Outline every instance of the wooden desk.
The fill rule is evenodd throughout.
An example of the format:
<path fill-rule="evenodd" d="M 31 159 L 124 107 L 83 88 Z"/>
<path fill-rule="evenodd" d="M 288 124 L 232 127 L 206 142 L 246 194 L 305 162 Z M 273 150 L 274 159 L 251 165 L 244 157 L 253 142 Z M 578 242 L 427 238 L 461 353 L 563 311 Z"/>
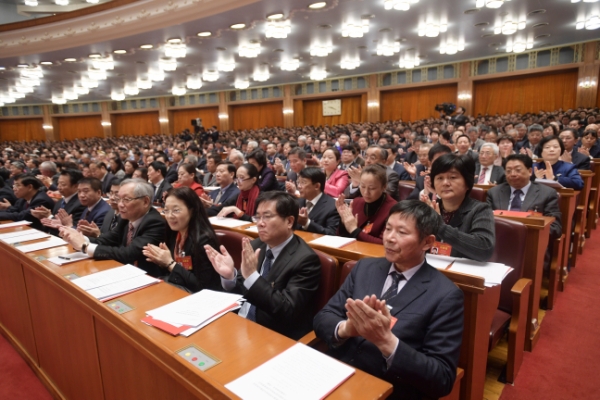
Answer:
<path fill-rule="evenodd" d="M 478 400 L 483 399 L 488 350 L 489 334 L 493 317 L 499 303 L 500 293 L 500 285 L 491 288 L 485 287 L 483 278 L 466 275 L 448 271 L 442 271 L 464 292 L 465 320 L 459 367 L 464 369 L 464 377 L 461 382 L 461 399 L 469 399 Z M 314 246 L 314 248 L 338 258 L 340 269 L 347 260 L 357 260 L 367 257 L 382 257 L 384 253 L 383 246 L 376 244 L 357 241 L 338 249 L 321 246 Z M 308 243 L 323 235 L 298 231 L 294 232 Z M 220 229 L 226 229 L 256 237 L 257 233 L 246 230 L 250 225 L 234 228 L 213 227 Z"/>
<path fill-rule="evenodd" d="M 135 308 L 127 314 L 119 315 L 106 305 L 94 299 L 62 276 L 71 272 L 81 276 L 120 265 L 115 261 L 85 260 L 60 267 L 46 261 L 39 261 L 33 257 L 51 257 L 72 252 L 68 245 L 23 255 L 11 246 L 0 242 L 0 250 L 6 255 L 0 287 L 0 330 L 23 356 L 57 398 L 109 399 L 113 398 L 144 399 L 152 398 L 203 399 L 228 399 L 237 397 L 223 386 L 290 347 L 297 342 L 230 313 L 188 338 L 171 336 L 140 321 L 146 311 L 184 297 L 188 294 L 164 282 L 118 298 Z M 390 384 L 357 370 L 355 374 L 331 395 L 331 399 L 366 398 L 385 398 L 393 390 Z M 190 344 L 194 344 L 221 360 L 220 364 L 205 372 L 196 369 L 175 353 Z"/>
<path fill-rule="evenodd" d="M 554 217 L 531 217 L 523 218 L 497 215 L 497 217 L 515 220 L 522 223 L 527 227 L 526 248 L 524 262 L 523 277 L 528 278 L 532 280 L 532 287 L 530 291 L 530 297 L 528 311 L 528 315 L 527 334 L 525 342 L 525 350 L 532 351 L 539 338 L 540 332 L 540 324 L 538 318 L 544 259 L 549 240 L 550 226 L 555 219 Z"/>

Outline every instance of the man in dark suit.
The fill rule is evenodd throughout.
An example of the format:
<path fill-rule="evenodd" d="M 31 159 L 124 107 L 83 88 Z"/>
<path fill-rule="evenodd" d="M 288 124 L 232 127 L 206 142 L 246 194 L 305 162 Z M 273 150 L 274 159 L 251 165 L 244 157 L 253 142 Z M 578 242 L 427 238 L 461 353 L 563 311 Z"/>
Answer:
<path fill-rule="evenodd" d="M 336 208 L 335 201 L 333 198 L 323 192 L 323 188 L 325 187 L 326 177 L 325 173 L 318 167 L 307 167 L 300 171 L 298 181 L 298 188 L 300 195 L 298 202 L 300 209 L 296 229 L 327 235 L 336 235 L 336 231 L 340 221 L 340 216 Z"/>
<path fill-rule="evenodd" d="M 285 184 L 285 188 L 287 192 L 295 196 L 298 189 L 297 186 L 297 182 L 299 174 L 306 166 L 306 153 L 304 149 L 299 146 L 291 149 L 288 155 L 289 169 L 287 173 L 287 178 Z"/>
<path fill-rule="evenodd" d="M 329 355 L 393 384 L 394 389 L 391 399 L 415 399 L 443 397 L 451 392 L 455 380 L 463 329 L 463 295 L 461 290 L 441 273 L 427 263 L 425 255 L 435 241 L 435 234 L 443 223 L 441 218 L 432 208 L 417 200 L 399 202 L 391 209 L 383 239 L 386 258 L 361 259 L 356 265 L 340 289 L 314 319 L 315 334 L 330 346 Z"/>
<path fill-rule="evenodd" d="M 506 169 L 506 183 L 498 185 L 491 189 L 487 193 L 487 203 L 495 210 L 532 211 L 541 213 L 545 216 L 555 217 L 555 221 L 551 225 L 550 230 L 550 234 L 553 239 L 560 237 L 562 232 L 561 215 L 558 202 L 558 195 L 555 189 L 549 187 L 535 182 L 531 182 L 531 176 L 533 163 L 529 156 L 522 154 L 515 154 L 507 156 Z"/>
<path fill-rule="evenodd" d="M 148 244 L 158 245 L 164 238 L 166 224 L 164 218 L 152 206 L 153 191 L 151 185 L 140 179 L 127 179 L 121 184 L 118 195 L 119 210 L 121 218 L 117 228 L 98 238 L 88 238 L 73 228 L 61 228 L 61 236 L 75 248 L 99 260 L 112 259 L 125 264 L 135 264 L 152 276 L 159 277 L 162 273 L 157 265 L 146 260 L 142 253 L 142 248 Z"/>
<path fill-rule="evenodd" d="M 568 128 L 560 132 L 559 137 L 564 144 L 565 150 L 560 158 L 563 161 L 571 163 L 575 165 L 578 170 L 591 170 L 590 157 L 583 154 L 578 151 L 577 147 L 575 147 L 577 140 L 576 134 L 574 129 Z"/>
<path fill-rule="evenodd" d="M 295 340 L 300 338 L 311 330 L 311 310 L 320 281 L 321 267 L 318 256 L 302 239 L 292 233 L 298 217 L 298 206 L 294 197 L 282 191 L 262 192 L 258 199 L 256 215 L 259 238 L 252 241 L 243 239 L 242 263 L 239 272 L 235 269 L 233 260 L 222 245 L 221 254 L 208 245 L 204 247 L 214 268 L 221 276 L 223 288 L 243 294 L 247 301 L 240 310 L 239 315 Z"/>
<path fill-rule="evenodd" d="M 355 161 L 358 154 L 357 148 L 353 145 L 348 145 L 342 148 L 341 157 L 341 161 L 338 168 L 346 171 L 349 167 L 355 168 L 359 165 Z"/>
<path fill-rule="evenodd" d="M 5 202 L 5 201 L 11 204 L 14 204 L 17 200 L 17 199 L 11 187 L 7 185 L 2 177 L 0 177 L 0 202 Z"/>
<path fill-rule="evenodd" d="M 207 216 L 214 216 L 218 214 L 221 208 L 216 206 L 232 198 L 236 198 L 239 196 L 240 192 L 236 185 L 234 184 L 234 180 L 236 171 L 235 167 L 232 163 L 221 161 L 217 166 L 215 175 L 216 177 L 216 182 L 219 187 L 219 189 L 210 192 L 208 196 L 211 201 L 205 201 L 207 197 L 201 198 L 207 210 Z"/>
<path fill-rule="evenodd" d="M 13 206 L 5 200 L 0 205 L 0 220 L 24 221 L 23 220 L 32 222 L 31 228 L 43 230 L 43 226 L 38 218 L 35 218 L 30 212 L 39 207 L 44 207 L 51 210 L 54 206 L 54 202 L 44 191 L 40 190 L 44 184 L 31 174 L 22 174 L 14 177 L 14 183 L 13 187 L 15 196 L 18 198 Z"/>
<path fill-rule="evenodd" d="M 111 185 L 111 189 L 109 193 L 109 199 L 107 203 L 109 204 L 110 208 L 104 216 L 102 224 L 99 227 L 94 221 L 90 222 L 83 219 L 76 229 L 87 237 L 99 237 L 100 235 L 116 229 L 121 219 L 120 218 L 118 210 L 118 204 L 116 200 L 118 197 L 118 192 L 120 188 L 121 179 L 114 177 Z"/>
<path fill-rule="evenodd" d="M 102 226 L 106 214 L 110 209 L 110 205 L 101 198 L 101 184 L 99 180 L 95 178 L 84 178 L 80 180 L 78 187 L 78 196 L 81 203 L 85 208 L 77 225 L 73 224 L 74 229 L 81 224 L 90 223 L 94 223 L 98 226 Z M 69 226 L 67 223 L 65 226 Z"/>
<path fill-rule="evenodd" d="M 381 147 L 387 150 L 387 158 L 386 163 L 387 167 L 392 169 L 398 176 L 398 180 L 411 180 L 411 176 L 404 166 L 404 165 L 396 162 L 396 156 L 394 151 L 391 145 L 388 144 L 381 146 Z"/>
<path fill-rule="evenodd" d="M 206 187 L 217 186 L 216 179 L 216 172 L 217 164 L 222 161 L 220 155 L 214 153 L 210 153 L 212 154 L 207 155 L 206 169 L 203 179 L 202 185 Z"/>
<path fill-rule="evenodd" d="M 78 183 L 84 177 L 80 171 L 71 169 L 61 171 L 58 182 L 58 190 L 63 198 L 56 203 L 53 209 L 48 209 L 44 207 L 39 207 L 31 211 L 32 215 L 40 220 L 42 224 L 49 228 L 51 233 L 57 235 L 58 231 L 56 230 L 59 226 L 64 225 L 63 220 L 69 224 L 65 226 L 73 226 L 77 224 L 85 208 L 81 203 L 78 197 Z M 51 215 L 56 218 L 50 219 Z"/>
<path fill-rule="evenodd" d="M 499 155 L 499 149 L 497 145 L 493 143 L 484 143 L 481 147 L 479 153 L 475 171 L 475 183 L 480 184 L 499 184 L 505 182 L 505 176 L 504 169 L 500 166 L 494 165 L 494 162 Z"/>
<path fill-rule="evenodd" d="M 92 176 L 100 180 L 101 184 L 101 189 L 103 195 L 109 192 L 112 179 L 115 177 L 107 168 L 106 164 L 103 162 L 98 162 L 96 163 L 90 163 L 90 172 Z"/>
<path fill-rule="evenodd" d="M 178 180 L 178 169 L 181 165 L 183 161 L 183 156 L 181 151 L 175 148 L 172 152 L 172 163 L 168 170 L 167 175 L 166 173 L 165 180 L 170 184 L 171 184 Z"/>
<path fill-rule="evenodd" d="M 172 187 L 168 181 L 165 178 L 167 171 L 166 165 L 163 163 L 158 161 L 154 161 L 149 165 L 148 170 L 148 176 L 149 182 L 152 186 L 154 190 L 154 196 L 152 200 L 153 203 L 163 203 L 164 193 Z"/>

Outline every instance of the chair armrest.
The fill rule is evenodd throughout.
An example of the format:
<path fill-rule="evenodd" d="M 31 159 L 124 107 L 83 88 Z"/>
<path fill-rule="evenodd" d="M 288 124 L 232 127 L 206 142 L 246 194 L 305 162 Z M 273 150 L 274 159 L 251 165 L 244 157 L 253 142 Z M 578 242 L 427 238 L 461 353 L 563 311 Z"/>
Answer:
<path fill-rule="evenodd" d="M 440 400 L 459 400 L 460 396 L 460 391 L 461 381 L 464 376 L 464 370 L 461 368 L 457 368 L 457 371 L 455 381 L 451 393 L 439 399 Z"/>
<path fill-rule="evenodd" d="M 515 295 L 522 296 L 524 291 L 532 284 L 532 280 L 525 278 L 520 278 L 514 285 L 511 290 L 511 292 Z"/>
<path fill-rule="evenodd" d="M 532 322 L 527 320 L 528 304 L 532 282 L 531 279 L 521 278 L 512 286 L 511 291 L 513 302 L 513 306 L 511 319 L 509 327 L 508 337 L 507 368 L 506 378 L 508 383 L 513 383 L 522 363 L 527 325 Z"/>

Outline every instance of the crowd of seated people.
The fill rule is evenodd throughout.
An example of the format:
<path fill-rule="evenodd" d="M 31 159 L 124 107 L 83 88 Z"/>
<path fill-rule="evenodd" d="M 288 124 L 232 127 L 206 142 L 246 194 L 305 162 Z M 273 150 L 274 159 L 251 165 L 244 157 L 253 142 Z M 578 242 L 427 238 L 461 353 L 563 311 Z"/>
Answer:
<path fill-rule="evenodd" d="M 551 180 L 568 188 L 579 189 L 584 185 L 578 169 L 590 169 L 590 159 L 599 155 L 597 109 L 470 117 L 463 113 L 454 119 L 434 118 L 413 122 L 397 121 L 217 132 L 216 127 L 194 134 L 94 138 L 57 142 L 3 142 L 0 146 L 4 168 L 0 168 L 0 220 L 28 220 L 35 227 L 63 237 L 75 249 L 98 259 L 110 259 L 133 264 L 190 293 L 206 289 L 241 292 L 248 301 L 239 314 L 296 340 L 314 328 L 307 310 L 312 308 L 320 277 L 320 261 L 315 253 L 294 231 L 343 236 L 384 246 L 386 257 L 359 264 L 337 295 L 315 321 L 315 328 L 345 361 L 352 352 L 383 355 L 380 360 L 352 361 L 356 365 L 386 379 L 380 368 L 394 369 L 394 385 L 417 397 L 445 395 L 454 379 L 461 332 L 456 320 L 463 314 L 461 296 L 423 260 L 424 254 L 431 249 L 446 251 L 448 255 L 482 261 L 491 258 L 495 245 L 493 209 L 520 211 L 532 209 L 558 218 L 552 226 L 552 238 L 560 237 L 561 227 L 556 192 L 535 180 Z M 454 316 L 435 328 L 454 337 L 451 346 L 440 347 L 446 360 L 434 387 L 418 383 L 430 371 L 407 371 L 400 360 L 408 356 L 424 363 L 435 357 L 422 351 L 412 333 L 389 329 L 375 334 L 357 322 L 357 313 L 386 322 L 391 317 L 385 302 L 391 305 L 404 287 L 418 285 L 421 278 L 430 279 L 445 289 L 422 300 L 432 315 Z M 231 217 L 256 223 L 259 239 L 242 243 L 241 265 L 235 265 L 231 253 L 221 245 L 207 217 Z M 469 196 L 475 184 L 495 185 L 484 203 Z M 375 278 L 379 293 L 362 298 L 365 283 Z M 382 333 L 388 340 L 368 345 L 352 339 L 357 336 L 374 341 Z M 415 321 L 421 331 L 427 330 L 429 321 Z M 371 266 L 381 272 L 368 277 Z M 164 208 L 161 216 L 153 205 Z M 412 191 L 400 190 L 407 183 Z"/>

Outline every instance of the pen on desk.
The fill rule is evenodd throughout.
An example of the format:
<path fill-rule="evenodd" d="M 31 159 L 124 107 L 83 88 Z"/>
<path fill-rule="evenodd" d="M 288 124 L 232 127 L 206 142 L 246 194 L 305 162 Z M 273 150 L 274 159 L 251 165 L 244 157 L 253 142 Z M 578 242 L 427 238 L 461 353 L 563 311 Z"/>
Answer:
<path fill-rule="evenodd" d="M 60 259 L 67 260 L 72 260 L 68 257 L 60 256 L 57 257 Z"/>

